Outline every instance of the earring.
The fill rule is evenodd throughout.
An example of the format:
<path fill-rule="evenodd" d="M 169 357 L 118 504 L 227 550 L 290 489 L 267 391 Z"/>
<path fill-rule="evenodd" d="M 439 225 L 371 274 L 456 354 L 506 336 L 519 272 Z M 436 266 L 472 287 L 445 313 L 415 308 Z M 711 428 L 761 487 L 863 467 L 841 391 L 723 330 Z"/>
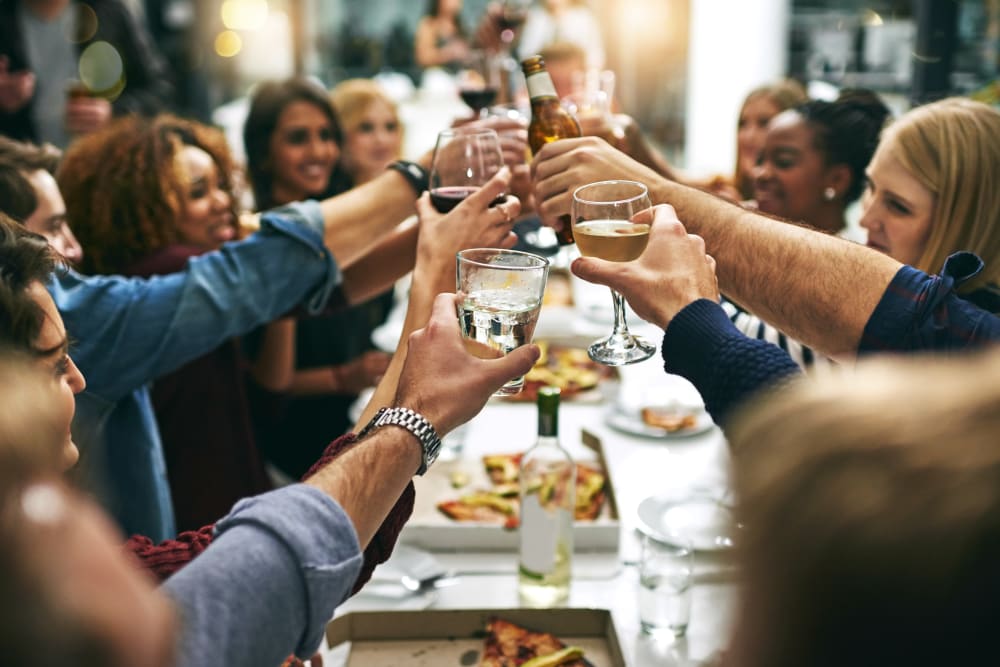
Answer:
<path fill-rule="evenodd" d="M 824 199 L 827 201 L 831 201 L 835 198 L 836 194 L 836 190 L 832 187 L 827 187 L 823 192 Z"/>

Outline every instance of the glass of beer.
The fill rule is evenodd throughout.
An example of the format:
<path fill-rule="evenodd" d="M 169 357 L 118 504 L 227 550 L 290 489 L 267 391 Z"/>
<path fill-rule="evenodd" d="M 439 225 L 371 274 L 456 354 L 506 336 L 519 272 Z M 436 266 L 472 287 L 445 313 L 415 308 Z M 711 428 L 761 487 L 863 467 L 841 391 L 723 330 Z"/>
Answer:
<path fill-rule="evenodd" d="M 458 313 L 462 335 L 466 339 L 468 350 L 484 359 L 505 355 L 520 346 L 531 342 L 541 305 L 549 268 L 549 260 L 530 253 L 511 250 L 488 248 L 464 249 L 457 254 L 457 291 L 459 296 Z M 509 381 L 494 394 L 500 396 L 520 393 L 524 381 L 522 376 Z"/>
<path fill-rule="evenodd" d="M 646 247 L 648 240 L 651 203 L 646 186 L 636 181 L 613 180 L 588 184 L 577 189 L 573 194 L 572 211 L 573 231 L 577 246 L 582 255 L 597 257 L 608 261 L 625 262 L 638 258 Z M 614 328 L 611 335 L 595 342 L 588 348 L 589 356 L 595 361 L 612 366 L 626 365 L 649 359 L 656 351 L 656 347 L 647 341 L 630 333 L 626 324 L 624 300 L 620 293 L 612 289 L 614 313 Z M 636 217 L 647 212 L 640 221 Z"/>

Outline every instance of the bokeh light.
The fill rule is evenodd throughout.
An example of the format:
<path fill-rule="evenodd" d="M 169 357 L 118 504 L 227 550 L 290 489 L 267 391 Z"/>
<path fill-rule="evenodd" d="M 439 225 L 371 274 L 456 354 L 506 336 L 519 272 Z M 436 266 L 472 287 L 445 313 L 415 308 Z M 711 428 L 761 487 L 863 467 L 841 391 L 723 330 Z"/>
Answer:
<path fill-rule="evenodd" d="M 218 55 L 222 57 L 229 58 L 237 55 L 242 50 L 242 40 L 238 34 L 231 30 L 226 30 L 219 33 L 215 40 L 215 50 Z"/>
<path fill-rule="evenodd" d="M 221 6 L 221 15 L 223 23 L 229 30 L 257 30 L 263 27 L 267 21 L 269 8 L 267 0 L 225 0 Z"/>
<path fill-rule="evenodd" d="M 80 80 L 93 94 L 115 100 L 125 86 L 125 77 L 123 60 L 117 49 L 106 41 L 96 41 L 87 46 L 80 55 L 79 64 L 79 74 Z"/>

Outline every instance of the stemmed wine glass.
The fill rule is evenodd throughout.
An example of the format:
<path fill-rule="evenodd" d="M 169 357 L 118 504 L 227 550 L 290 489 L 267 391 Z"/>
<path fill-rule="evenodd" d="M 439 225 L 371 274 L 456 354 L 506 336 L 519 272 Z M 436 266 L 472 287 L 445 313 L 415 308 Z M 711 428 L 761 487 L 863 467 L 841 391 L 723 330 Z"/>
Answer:
<path fill-rule="evenodd" d="M 498 18 L 499 26 L 501 30 L 500 37 L 505 52 L 509 55 L 511 47 L 517 36 L 517 32 L 523 25 L 527 19 L 528 11 L 531 5 L 531 0 L 503 0 Z"/>
<path fill-rule="evenodd" d="M 500 63 L 495 56 L 483 50 L 473 50 L 469 54 L 463 66 L 457 73 L 457 81 L 459 94 L 464 103 L 470 107 L 479 118 L 486 118 L 488 107 L 493 104 L 499 94 L 500 80 Z"/>
<path fill-rule="evenodd" d="M 458 127 L 439 132 L 433 156 L 429 179 L 431 202 L 440 213 L 447 213 L 491 179 L 504 164 L 499 135 L 493 129 L 475 129 Z M 501 195 L 492 205 L 501 203 L 507 195 Z"/>
<path fill-rule="evenodd" d="M 572 227 L 577 246 L 582 255 L 596 257 L 610 261 L 630 261 L 639 257 L 648 243 L 649 218 L 641 215 L 652 207 L 646 186 L 636 181 L 612 180 L 594 183 L 580 187 L 573 193 L 572 212 Z M 595 361 L 612 366 L 625 365 L 645 360 L 655 353 L 656 347 L 647 341 L 629 333 L 625 318 L 624 300 L 620 293 L 612 289 L 614 308 L 614 331 L 609 337 L 595 342 L 588 349 L 589 356 Z"/>

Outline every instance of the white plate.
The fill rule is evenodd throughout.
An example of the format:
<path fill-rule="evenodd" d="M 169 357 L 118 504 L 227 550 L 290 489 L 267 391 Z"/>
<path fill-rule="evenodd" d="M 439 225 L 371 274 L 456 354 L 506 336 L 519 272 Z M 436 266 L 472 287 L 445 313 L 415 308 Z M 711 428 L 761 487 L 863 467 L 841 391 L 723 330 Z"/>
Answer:
<path fill-rule="evenodd" d="M 698 410 L 696 414 L 696 422 L 693 427 L 672 431 L 647 425 L 636 412 L 623 410 L 620 406 L 613 406 L 605 413 L 605 422 L 617 430 L 633 435 L 662 439 L 684 438 L 705 433 L 714 427 L 714 423 L 708 413 L 703 410 Z"/>
<path fill-rule="evenodd" d="M 671 543 L 671 535 L 681 535 L 690 541 L 696 551 L 726 551 L 733 547 L 732 535 L 735 528 L 732 522 L 732 515 L 729 507 L 709 496 L 694 496 L 686 498 L 679 498 L 675 495 L 669 496 L 655 496 L 647 498 L 640 503 L 638 508 L 639 526 L 640 531 L 658 540 Z"/>

